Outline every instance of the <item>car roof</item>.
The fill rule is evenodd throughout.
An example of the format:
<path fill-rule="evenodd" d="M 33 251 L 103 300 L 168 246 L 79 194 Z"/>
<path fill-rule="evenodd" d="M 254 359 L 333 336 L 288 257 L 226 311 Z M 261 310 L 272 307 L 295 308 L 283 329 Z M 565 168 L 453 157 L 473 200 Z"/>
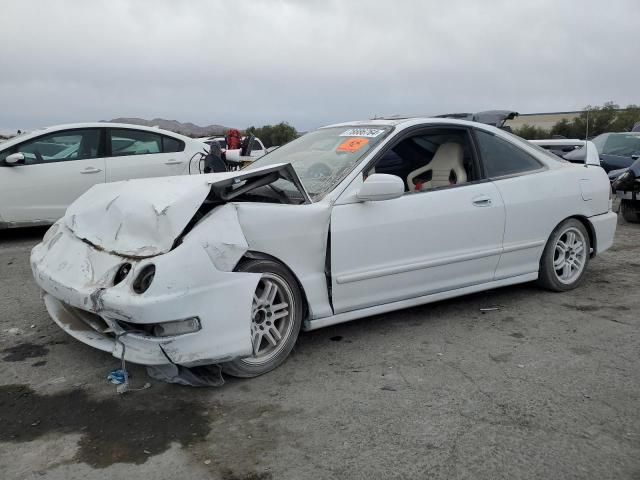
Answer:
<path fill-rule="evenodd" d="M 1 144 L 1 148 L 9 147 L 26 140 L 40 136 L 49 133 L 64 130 L 88 128 L 115 128 L 132 129 L 158 133 L 178 138 L 186 142 L 190 142 L 197 141 L 186 136 L 173 132 L 155 127 L 151 127 L 132 124 L 108 122 L 86 122 L 82 123 L 75 123 L 54 125 L 34 130 L 29 133 L 20 135 L 9 139 Z"/>
<path fill-rule="evenodd" d="M 426 117 L 408 117 L 406 118 L 394 118 L 361 120 L 339 123 L 325 126 L 320 128 L 344 127 L 355 126 L 396 126 L 402 129 L 422 125 L 454 125 L 472 127 L 494 132 L 504 132 L 493 126 L 483 123 L 466 120 L 450 118 Z"/>

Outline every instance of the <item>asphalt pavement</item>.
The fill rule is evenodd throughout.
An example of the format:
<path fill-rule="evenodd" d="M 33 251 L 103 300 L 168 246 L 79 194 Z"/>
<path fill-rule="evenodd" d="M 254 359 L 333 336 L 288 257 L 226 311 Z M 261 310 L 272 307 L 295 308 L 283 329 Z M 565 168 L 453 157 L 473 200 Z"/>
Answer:
<path fill-rule="evenodd" d="M 48 316 L 30 272 L 28 254 L 45 230 L 0 231 L 0 478 L 5 479 L 212 479 L 235 480 L 296 479 L 640 479 L 640 225 L 620 223 L 613 248 L 592 261 L 582 287 L 567 293 L 553 293 L 525 284 L 404 310 L 302 334 L 290 359 L 276 371 L 252 380 L 228 379 L 224 387 L 203 389 L 166 384 L 149 379 L 143 368 L 132 366 L 134 388 L 150 382 L 151 388 L 119 395 L 105 377 L 120 364 L 117 359 L 75 341 L 55 326 Z"/>

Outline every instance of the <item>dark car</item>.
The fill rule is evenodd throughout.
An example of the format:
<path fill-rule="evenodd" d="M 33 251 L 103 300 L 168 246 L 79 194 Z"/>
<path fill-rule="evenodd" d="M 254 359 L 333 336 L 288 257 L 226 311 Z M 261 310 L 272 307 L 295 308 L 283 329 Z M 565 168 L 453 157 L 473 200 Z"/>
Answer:
<path fill-rule="evenodd" d="M 630 167 L 632 163 L 640 157 L 640 132 L 627 132 L 625 133 L 604 133 L 596 137 L 592 140 L 598 150 L 602 167 L 608 172 L 612 170 L 626 168 Z"/>
<path fill-rule="evenodd" d="M 620 208 L 623 218 L 630 222 L 636 223 L 640 222 L 640 159 L 638 159 L 628 168 L 609 172 L 609 177 L 612 182 L 612 190 L 621 200 Z"/>

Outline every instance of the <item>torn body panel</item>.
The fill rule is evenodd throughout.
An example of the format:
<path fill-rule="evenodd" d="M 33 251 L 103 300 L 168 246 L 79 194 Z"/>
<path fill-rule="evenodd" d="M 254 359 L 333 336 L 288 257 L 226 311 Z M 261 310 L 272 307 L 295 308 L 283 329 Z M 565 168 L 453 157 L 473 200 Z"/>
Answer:
<path fill-rule="evenodd" d="M 133 258 L 147 258 L 170 251 L 187 228 L 196 224 L 192 220 L 196 217 L 196 221 L 215 207 L 250 191 L 282 179 L 290 180 L 298 190 L 304 202 L 310 203 L 309 197 L 290 164 L 281 164 L 244 171 L 218 173 L 202 175 L 140 179 L 94 186 L 69 207 L 64 218 L 65 225 L 78 237 L 105 251 Z"/>

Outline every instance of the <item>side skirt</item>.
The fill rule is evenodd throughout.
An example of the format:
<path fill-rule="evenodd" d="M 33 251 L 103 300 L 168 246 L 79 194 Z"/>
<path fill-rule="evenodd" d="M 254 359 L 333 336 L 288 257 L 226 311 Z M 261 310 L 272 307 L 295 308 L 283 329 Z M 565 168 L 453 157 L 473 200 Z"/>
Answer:
<path fill-rule="evenodd" d="M 533 281 L 538 278 L 538 272 L 534 272 L 528 274 L 511 277 L 471 286 L 427 295 L 399 301 L 370 307 L 312 320 L 308 324 L 307 331 L 313 330 L 366 317 L 415 306 L 434 302 L 477 292 L 525 282 Z"/>

